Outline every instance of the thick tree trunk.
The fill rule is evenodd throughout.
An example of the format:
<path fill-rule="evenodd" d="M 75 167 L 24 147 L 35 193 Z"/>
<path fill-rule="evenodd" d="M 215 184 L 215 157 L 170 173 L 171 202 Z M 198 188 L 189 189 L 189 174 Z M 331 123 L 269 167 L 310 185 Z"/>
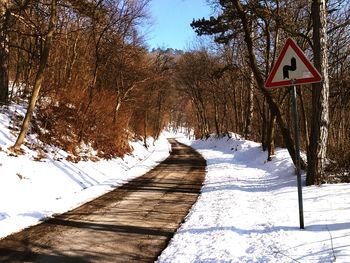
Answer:
<path fill-rule="evenodd" d="M 248 89 L 249 87 L 248 95 L 248 99 L 247 112 L 245 130 L 245 137 L 246 139 L 250 139 L 252 134 L 252 123 L 254 112 L 254 75 L 252 71 L 250 74 Z M 252 20 L 251 24 L 250 29 L 251 27 L 250 37 L 253 41 L 255 34 L 255 32 L 254 31 L 256 26 L 256 22 Z"/>
<path fill-rule="evenodd" d="M 0 104 L 8 104 L 9 88 L 9 78 L 8 73 L 9 75 L 8 64 L 9 57 L 8 36 L 8 29 L 9 13 L 7 8 L 8 0 L 0 0 L 0 18 L 2 22 L 0 30 Z"/>
<path fill-rule="evenodd" d="M 308 151 L 308 162 L 307 177 L 306 181 L 307 185 L 318 184 L 322 183 L 325 175 L 324 171 L 326 163 L 326 156 L 328 136 L 329 114 L 328 104 L 329 90 L 328 66 L 327 31 L 327 27 L 326 0 L 313 0 L 312 5 L 312 10 L 311 14 L 313 22 L 313 39 L 314 63 L 323 78 L 321 83 L 313 84 L 312 97 L 312 118 L 310 140 Z"/>
<path fill-rule="evenodd" d="M 14 146 L 13 145 L 14 150 L 19 150 L 24 140 L 26 134 L 29 128 L 30 123 L 35 107 L 44 76 L 44 72 L 48 61 L 51 45 L 56 24 L 57 20 L 57 0 L 52 0 L 51 5 L 51 15 L 48 28 L 48 32 L 47 32 L 41 56 L 38 70 L 36 76 L 33 90 L 29 105 L 22 125 L 20 133 L 18 137 Z"/>

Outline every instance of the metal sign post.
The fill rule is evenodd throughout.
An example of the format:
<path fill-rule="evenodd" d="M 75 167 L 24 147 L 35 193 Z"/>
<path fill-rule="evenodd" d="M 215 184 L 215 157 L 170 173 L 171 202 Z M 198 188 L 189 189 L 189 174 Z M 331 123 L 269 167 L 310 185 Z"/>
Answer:
<path fill-rule="evenodd" d="M 294 116 L 294 123 L 295 145 L 295 151 L 296 167 L 297 177 L 298 193 L 299 215 L 300 229 L 304 229 L 304 223 L 303 208 L 302 189 L 302 185 L 300 163 L 300 144 L 299 146 L 300 139 L 300 135 L 298 121 L 297 97 L 296 86 L 296 81 L 294 78 L 292 81 L 293 86 L 292 93 L 292 100 Z"/>
<path fill-rule="evenodd" d="M 304 230 L 303 204 L 302 197 L 302 184 L 300 168 L 300 144 L 299 146 L 300 138 L 299 131 L 296 89 L 296 85 L 319 82 L 323 79 L 320 74 L 307 58 L 302 50 L 292 38 L 288 38 L 278 57 L 276 62 L 271 71 L 265 83 L 265 87 L 269 88 L 291 86 L 293 87 L 292 91 L 292 95 L 294 118 L 295 149 L 295 159 L 297 176 L 298 194 L 300 228 Z"/>

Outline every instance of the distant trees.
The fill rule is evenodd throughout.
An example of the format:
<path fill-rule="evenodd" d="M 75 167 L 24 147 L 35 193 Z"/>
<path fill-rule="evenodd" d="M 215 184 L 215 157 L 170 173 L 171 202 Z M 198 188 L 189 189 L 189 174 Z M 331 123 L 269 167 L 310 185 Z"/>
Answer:
<path fill-rule="evenodd" d="M 327 149 L 327 157 L 331 160 L 331 164 L 328 169 L 334 172 L 334 168 L 345 175 L 350 167 L 349 159 L 350 161 L 350 136 L 349 132 L 350 128 L 349 114 L 350 110 L 350 47 L 350 32 L 349 28 L 350 20 L 349 3 L 345 4 L 345 2 L 340 1 L 327 4 L 328 16 L 328 44 L 329 59 L 329 68 L 328 66 L 330 91 L 329 98 L 329 113 L 330 117 L 329 130 L 329 141 Z"/>
<path fill-rule="evenodd" d="M 196 136 L 200 138 L 206 138 L 213 132 L 220 136 L 226 134 L 230 131 L 234 131 L 238 133 L 244 133 L 248 122 L 249 116 L 251 116 L 250 92 L 249 88 L 251 84 L 249 70 L 244 68 L 239 50 L 225 50 L 221 55 L 209 53 L 206 49 L 196 51 L 187 52 L 180 56 L 176 61 L 176 65 L 173 77 L 174 86 L 180 95 L 182 103 L 182 107 L 187 107 L 191 109 L 186 115 L 190 115 L 193 111 L 193 117 L 187 116 L 180 125 L 184 126 L 193 125 Z M 237 60 L 238 65 L 232 63 L 232 56 Z M 252 119 L 251 125 L 255 128 L 257 127 Z M 194 122 L 188 119 L 197 120 Z"/>
<path fill-rule="evenodd" d="M 210 63 L 212 62 L 205 52 L 197 52 L 195 53 L 187 53 L 183 55 L 177 64 L 177 68 L 175 76 L 177 85 L 191 100 L 192 106 L 195 111 L 195 115 L 197 119 L 198 131 L 201 137 L 205 137 L 209 136 L 210 130 L 209 122 L 207 113 L 208 109 L 206 103 L 205 97 L 207 93 L 206 90 L 208 88 L 209 72 Z"/>

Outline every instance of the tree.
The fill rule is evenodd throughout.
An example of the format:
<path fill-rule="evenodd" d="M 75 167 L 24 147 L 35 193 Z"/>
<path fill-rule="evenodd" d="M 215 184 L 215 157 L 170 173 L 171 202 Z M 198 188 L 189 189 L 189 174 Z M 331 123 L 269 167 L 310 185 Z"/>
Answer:
<path fill-rule="evenodd" d="M 312 97 L 312 118 L 310 139 L 310 143 L 307 156 L 308 160 L 307 179 L 306 181 L 307 185 L 317 184 L 321 184 L 324 179 L 325 173 L 326 157 L 328 136 L 329 114 L 328 106 L 329 90 L 328 64 L 327 33 L 327 21 L 326 0 L 312 0 L 311 14 L 313 22 L 313 42 L 314 62 L 315 66 L 321 74 L 322 78 L 322 82 L 313 84 Z"/>
<path fill-rule="evenodd" d="M 7 0 L 0 0 L 0 104 L 8 104 L 9 90 L 9 68 L 10 46 L 9 33 L 12 29 L 11 27 L 13 22 L 16 18 L 16 13 L 22 10 L 28 6 L 30 0 L 26 0 L 18 2 L 11 1 Z"/>
<path fill-rule="evenodd" d="M 227 0 L 220 0 L 220 4 L 222 7 L 223 13 L 216 18 L 212 17 L 208 20 L 203 19 L 191 22 L 192 27 L 196 30 L 197 34 L 202 35 L 206 34 L 211 35 L 217 35 L 216 41 L 226 43 L 235 36 L 240 33 L 243 33 L 244 40 L 246 45 L 248 56 L 250 66 L 254 75 L 257 86 L 259 90 L 265 98 L 271 110 L 276 116 L 276 120 L 283 137 L 285 145 L 295 165 L 296 164 L 294 141 L 282 115 L 281 109 L 271 94 L 264 86 L 264 79 L 260 69 L 259 69 L 257 57 L 254 48 L 251 29 L 251 15 L 249 7 L 250 1 L 248 1 L 248 5 L 244 5 L 238 0 L 231 1 Z M 306 167 L 305 163 L 301 159 L 301 167 L 304 168 Z"/>
<path fill-rule="evenodd" d="M 39 67 L 37 72 L 33 89 L 31 97 L 21 129 L 20 133 L 13 147 L 14 151 L 19 150 L 24 140 L 26 134 L 29 128 L 30 123 L 35 107 L 36 102 L 40 91 L 44 76 L 45 69 L 48 61 L 54 32 L 56 26 L 57 20 L 57 0 L 52 0 L 50 8 L 50 17 L 48 26 L 48 30 L 45 36 L 45 40 L 40 59 Z"/>
<path fill-rule="evenodd" d="M 8 4 L 8 0 L 1 0 L 0 3 L 0 40 L 0 104 L 7 104 L 9 91 L 9 79 L 8 72 L 9 74 L 8 63 L 9 58 L 8 35 L 8 29 L 9 17 Z"/>

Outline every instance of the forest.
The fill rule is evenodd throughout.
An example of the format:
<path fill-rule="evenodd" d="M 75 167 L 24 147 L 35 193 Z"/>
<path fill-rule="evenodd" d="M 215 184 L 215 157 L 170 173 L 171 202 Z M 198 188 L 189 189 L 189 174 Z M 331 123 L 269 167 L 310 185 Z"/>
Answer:
<path fill-rule="evenodd" d="M 250 140 L 261 142 L 267 161 L 273 159 L 275 147 L 286 147 L 295 162 L 295 148 L 290 87 L 266 89 L 264 84 L 287 38 L 292 36 L 321 74 L 323 82 L 304 85 L 297 87 L 299 122 L 301 133 L 301 150 L 307 154 L 300 164 L 306 170 L 308 185 L 330 182 L 350 182 L 350 5 L 349 1 L 329 0 L 208 0 L 214 11 L 211 17 L 195 18 L 190 25 L 202 41 L 193 44 L 193 48 L 182 51 L 169 48 L 150 50 L 140 29 L 149 22 L 149 0 L 0 0 L 0 111 L 4 113 L 11 103 L 20 103 L 26 106 L 26 117 L 12 116 L 12 129 L 19 137 L 11 149 L 16 154 L 21 154 L 21 147 L 29 133 L 37 133 L 43 142 L 61 147 L 76 156 L 70 161 L 80 161 L 81 157 L 74 152 L 83 144 L 89 144 L 95 149 L 99 157 L 109 159 L 130 152 L 129 141 L 137 138 L 145 141 L 148 136 L 157 138 L 163 129 L 170 127 L 176 130 L 184 127 L 197 138 L 207 138 L 212 134 L 223 136 L 234 132 Z"/>

